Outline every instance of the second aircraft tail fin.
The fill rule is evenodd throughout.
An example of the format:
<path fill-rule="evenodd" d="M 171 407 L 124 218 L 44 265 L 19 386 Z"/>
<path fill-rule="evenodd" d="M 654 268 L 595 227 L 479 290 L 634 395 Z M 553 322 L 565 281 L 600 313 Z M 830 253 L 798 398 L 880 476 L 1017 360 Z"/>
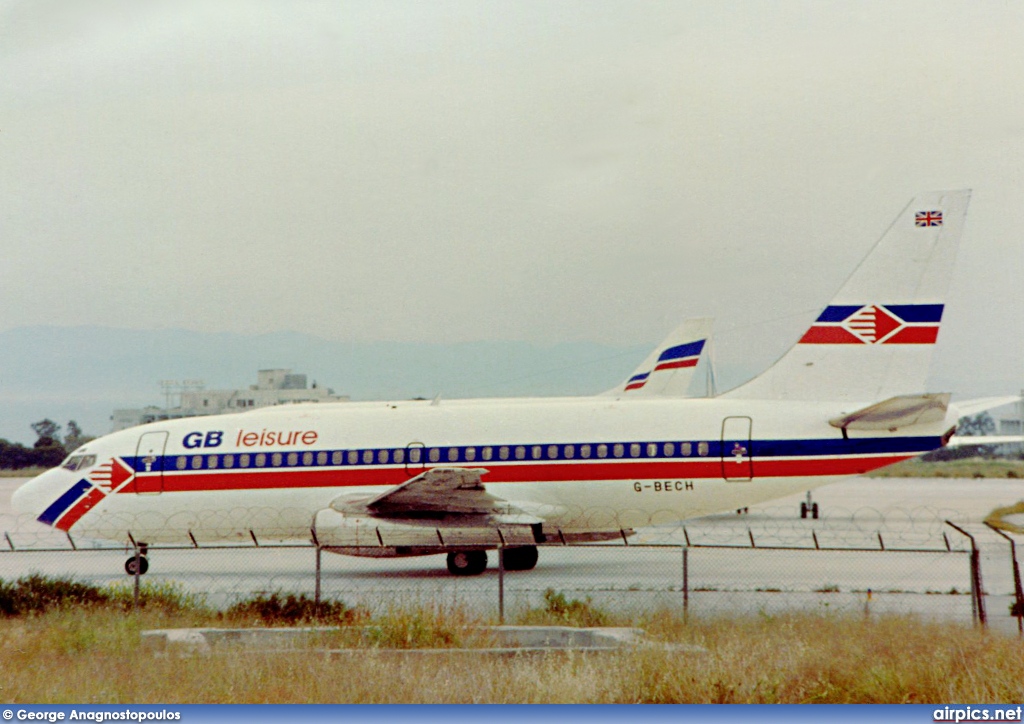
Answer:
<path fill-rule="evenodd" d="M 693 318 L 686 320 L 663 341 L 623 383 L 603 394 L 629 397 L 654 396 L 685 396 L 701 356 L 706 350 L 711 332 L 712 318 Z"/>

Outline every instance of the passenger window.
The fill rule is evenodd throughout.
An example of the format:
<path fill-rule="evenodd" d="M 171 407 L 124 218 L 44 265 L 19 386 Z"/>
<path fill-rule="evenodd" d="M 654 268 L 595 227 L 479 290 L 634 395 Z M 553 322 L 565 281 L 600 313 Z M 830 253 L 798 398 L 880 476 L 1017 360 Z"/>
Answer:
<path fill-rule="evenodd" d="M 373 450 L 364 450 L 362 456 L 362 460 L 364 464 L 371 464 L 373 461 Z"/>
<path fill-rule="evenodd" d="M 647 457 L 656 457 L 658 448 L 656 443 L 649 443 L 647 446 Z"/>
<path fill-rule="evenodd" d="M 388 457 L 389 459 L 388 450 L 383 449 L 378 451 L 378 463 L 383 464 L 388 463 Z"/>
<path fill-rule="evenodd" d="M 547 453 L 548 451 L 547 457 L 550 459 L 558 459 L 558 446 L 554 445 L 549 445 Z"/>
<path fill-rule="evenodd" d="M 606 444 L 599 444 L 597 447 L 597 457 L 602 458 L 607 457 L 608 450 Z"/>
<path fill-rule="evenodd" d="M 482 449 L 482 460 L 488 461 L 492 459 L 493 455 L 493 449 L 489 446 L 487 446 Z"/>
<path fill-rule="evenodd" d="M 698 456 L 707 456 L 709 452 L 709 442 L 698 442 Z"/>
<path fill-rule="evenodd" d="M 540 459 L 542 455 L 542 450 L 541 446 L 533 446 L 531 450 L 531 457 L 534 459 Z"/>
<path fill-rule="evenodd" d="M 440 450 L 437 448 L 431 448 L 429 454 L 429 458 L 430 462 L 438 462 L 440 458 Z"/>
<path fill-rule="evenodd" d="M 207 460 L 207 465 L 208 469 L 217 469 L 218 465 L 219 459 L 217 455 L 211 455 Z"/>
<path fill-rule="evenodd" d="M 619 458 L 623 456 L 624 452 L 624 445 L 620 444 L 615 444 L 613 447 L 613 453 L 615 457 Z"/>
<path fill-rule="evenodd" d="M 465 451 L 465 457 L 466 461 L 474 461 L 476 457 L 476 451 L 474 447 L 468 447 Z"/>
<path fill-rule="evenodd" d="M 224 457 L 224 468 L 233 468 L 234 466 L 235 459 L 233 454 L 226 454 Z"/>
<path fill-rule="evenodd" d="M 525 459 L 526 455 L 526 451 L 524 446 L 517 446 L 515 449 L 515 455 L 516 459 L 521 460 Z"/>
<path fill-rule="evenodd" d="M 357 464 L 359 459 L 358 452 L 359 451 L 351 450 L 347 452 L 347 460 L 348 464 L 352 465 Z"/>
<path fill-rule="evenodd" d="M 316 457 L 317 465 L 321 465 L 321 466 L 326 464 L 328 459 L 328 455 L 326 451 L 322 451 L 317 453 Z"/>
<path fill-rule="evenodd" d="M 185 470 L 187 463 L 187 458 L 183 456 L 178 456 L 175 462 L 175 467 L 179 470 Z"/>
<path fill-rule="evenodd" d="M 459 456 L 459 452 L 458 448 L 453 447 L 448 449 L 447 456 L 449 462 L 454 462 L 458 461 Z"/>
<path fill-rule="evenodd" d="M 331 460 L 332 464 L 336 465 L 340 465 L 343 460 L 343 455 L 341 451 L 334 451 L 331 455 Z"/>
<path fill-rule="evenodd" d="M 280 466 L 282 463 L 283 457 L 281 453 L 273 453 L 271 459 L 272 466 Z"/>
<path fill-rule="evenodd" d="M 570 459 L 574 458 L 575 450 L 573 445 L 566 445 L 564 448 L 564 456 L 566 459 Z"/>
<path fill-rule="evenodd" d="M 266 454 L 260 453 L 255 456 L 254 463 L 255 467 L 264 467 L 266 464 Z"/>
<path fill-rule="evenodd" d="M 666 456 L 671 457 L 675 455 L 675 444 L 670 442 L 666 442 L 663 447 L 663 454 Z"/>
<path fill-rule="evenodd" d="M 417 447 L 409 448 L 409 458 L 410 462 L 415 463 L 419 463 L 421 460 L 421 448 Z"/>
<path fill-rule="evenodd" d="M 395 463 L 403 463 L 405 458 L 405 450 L 400 448 L 395 450 L 393 455 L 393 459 Z"/>
<path fill-rule="evenodd" d="M 294 452 L 290 452 L 287 457 L 287 464 L 290 466 L 294 466 L 298 464 L 298 453 Z"/>
<path fill-rule="evenodd" d="M 681 443 L 681 456 L 687 457 L 692 455 L 692 446 L 690 442 Z"/>
<path fill-rule="evenodd" d="M 581 458 L 590 458 L 591 454 L 591 445 L 581 445 L 580 452 Z"/>
<path fill-rule="evenodd" d="M 245 468 L 249 467 L 250 463 L 250 454 L 242 454 L 239 458 L 239 463 L 240 467 Z"/>
<path fill-rule="evenodd" d="M 508 446 L 501 446 L 499 450 L 499 456 L 501 460 L 505 460 L 509 459 L 509 455 L 510 451 Z"/>
<path fill-rule="evenodd" d="M 630 457 L 639 457 L 641 453 L 641 445 L 637 443 L 633 443 L 630 447 Z"/>
<path fill-rule="evenodd" d="M 303 461 L 303 465 L 312 465 L 314 456 L 312 452 L 305 452 L 302 457 Z"/>
<path fill-rule="evenodd" d="M 201 469 L 203 459 L 201 455 L 197 455 L 192 457 L 191 464 L 191 469 Z"/>

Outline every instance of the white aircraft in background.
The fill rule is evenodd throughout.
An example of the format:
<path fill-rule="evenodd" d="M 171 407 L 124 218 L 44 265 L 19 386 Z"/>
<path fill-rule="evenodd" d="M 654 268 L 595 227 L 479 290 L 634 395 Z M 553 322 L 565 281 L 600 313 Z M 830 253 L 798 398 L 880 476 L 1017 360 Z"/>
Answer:
<path fill-rule="evenodd" d="M 377 558 L 445 553 L 451 573 L 470 576 L 486 569 L 488 549 L 503 548 L 506 570 L 526 570 L 537 564 L 538 544 L 606 540 L 629 536 L 635 528 L 739 509 L 867 472 L 943 446 L 951 438 L 960 412 L 949 404 L 949 395 L 923 393 L 929 361 L 938 335 L 945 294 L 966 215 L 969 191 L 925 193 L 910 203 L 799 341 L 765 373 L 716 398 L 681 397 L 707 336 L 699 327 L 682 327 L 618 388 L 603 395 L 577 398 L 416 401 L 291 405 L 235 414 L 158 422 L 100 437 L 75 451 L 64 463 L 24 484 L 13 496 L 14 507 L 70 534 L 137 544 L 309 540 L 329 551 Z"/>

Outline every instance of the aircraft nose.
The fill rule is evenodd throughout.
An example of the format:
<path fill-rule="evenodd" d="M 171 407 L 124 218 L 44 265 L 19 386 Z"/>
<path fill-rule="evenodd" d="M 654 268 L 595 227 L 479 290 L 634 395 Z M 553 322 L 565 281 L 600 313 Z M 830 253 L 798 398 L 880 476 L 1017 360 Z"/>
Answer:
<path fill-rule="evenodd" d="M 47 477 L 51 475 L 51 471 L 47 471 L 23 484 L 14 491 L 11 498 L 12 507 L 18 514 L 30 514 L 34 517 L 38 517 L 52 500 L 52 493 L 47 497 L 51 486 L 47 485 Z"/>

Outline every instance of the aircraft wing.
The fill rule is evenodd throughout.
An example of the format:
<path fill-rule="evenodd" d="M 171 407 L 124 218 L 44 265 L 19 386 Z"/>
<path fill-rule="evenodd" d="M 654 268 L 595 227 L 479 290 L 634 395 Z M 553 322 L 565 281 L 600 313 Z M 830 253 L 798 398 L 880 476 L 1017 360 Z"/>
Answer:
<path fill-rule="evenodd" d="M 343 496 L 331 505 L 334 509 L 352 511 L 357 508 L 371 516 L 380 517 L 405 517 L 419 514 L 472 515 L 491 515 L 508 509 L 508 504 L 487 492 L 480 479 L 488 470 L 477 468 L 449 468 L 441 467 L 428 470 L 370 499 L 352 500 Z"/>
<path fill-rule="evenodd" d="M 603 394 L 627 397 L 657 396 L 686 397 L 697 364 L 710 338 L 712 323 L 712 318 L 693 318 L 686 320 L 663 341 L 624 382 Z"/>

